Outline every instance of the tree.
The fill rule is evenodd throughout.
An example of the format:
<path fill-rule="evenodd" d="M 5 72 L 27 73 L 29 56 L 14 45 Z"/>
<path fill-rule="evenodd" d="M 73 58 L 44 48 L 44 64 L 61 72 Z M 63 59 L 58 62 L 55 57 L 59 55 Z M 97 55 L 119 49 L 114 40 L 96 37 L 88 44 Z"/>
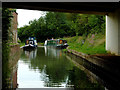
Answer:
<path fill-rule="evenodd" d="M 48 38 L 60 38 L 69 36 L 73 36 L 77 35 L 75 36 L 82 35 L 80 36 L 84 35 L 86 36 L 90 33 L 99 33 L 103 32 L 104 34 L 105 28 L 104 30 L 105 26 L 105 20 L 104 16 L 96 15 L 80 14 L 72 13 L 68 13 L 52 12 L 47 12 L 45 17 L 41 17 L 37 20 L 30 21 L 30 25 L 26 27 L 26 26 L 23 27 L 19 29 L 19 33 L 18 34 L 21 40 L 24 41 L 25 38 L 31 36 L 35 36 L 38 40 L 39 42 L 43 42 Z"/>

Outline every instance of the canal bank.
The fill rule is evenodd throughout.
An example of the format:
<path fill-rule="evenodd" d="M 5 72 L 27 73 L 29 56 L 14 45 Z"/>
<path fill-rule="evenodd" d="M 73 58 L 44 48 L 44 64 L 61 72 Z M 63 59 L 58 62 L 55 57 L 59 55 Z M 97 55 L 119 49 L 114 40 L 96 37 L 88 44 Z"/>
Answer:
<path fill-rule="evenodd" d="M 72 57 L 68 57 L 73 60 L 73 61 L 77 66 L 81 68 L 82 66 L 83 71 L 87 73 L 88 77 L 92 79 L 90 80 L 96 81 L 96 80 L 102 84 L 108 89 L 113 89 L 117 88 L 118 90 L 120 83 L 120 71 L 119 67 L 120 69 L 119 63 L 120 65 L 120 58 L 119 56 L 111 55 L 101 55 L 103 54 L 99 55 L 101 54 L 95 55 L 88 55 L 80 52 L 74 51 L 76 50 L 71 50 L 67 48 L 67 54 L 70 54 L 68 55 Z M 82 58 L 82 61 L 78 60 L 81 58 Z M 77 58 L 78 59 L 73 59 L 73 58 Z"/>

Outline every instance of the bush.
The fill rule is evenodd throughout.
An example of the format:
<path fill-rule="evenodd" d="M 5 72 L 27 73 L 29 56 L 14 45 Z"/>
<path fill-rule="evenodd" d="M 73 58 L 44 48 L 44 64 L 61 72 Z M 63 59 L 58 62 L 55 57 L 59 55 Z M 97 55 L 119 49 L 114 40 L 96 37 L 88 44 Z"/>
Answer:
<path fill-rule="evenodd" d="M 21 40 L 18 40 L 18 43 L 21 43 Z"/>

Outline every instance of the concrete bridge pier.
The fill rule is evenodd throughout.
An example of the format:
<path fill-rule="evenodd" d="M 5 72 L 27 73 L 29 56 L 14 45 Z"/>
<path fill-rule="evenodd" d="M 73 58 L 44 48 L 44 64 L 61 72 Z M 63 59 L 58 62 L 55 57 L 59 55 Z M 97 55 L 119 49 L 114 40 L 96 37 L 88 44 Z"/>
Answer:
<path fill-rule="evenodd" d="M 115 55 L 120 55 L 120 9 L 119 9 L 114 12 L 110 13 L 107 15 L 106 16 L 106 50 L 111 52 L 112 53 L 117 54 Z"/>

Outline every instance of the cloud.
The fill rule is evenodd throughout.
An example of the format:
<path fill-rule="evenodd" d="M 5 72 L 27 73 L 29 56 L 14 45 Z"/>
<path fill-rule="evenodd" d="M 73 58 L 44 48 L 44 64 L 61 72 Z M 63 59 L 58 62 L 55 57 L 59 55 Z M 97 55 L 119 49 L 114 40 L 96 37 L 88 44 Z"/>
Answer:
<path fill-rule="evenodd" d="M 32 10 L 20 9 L 15 10 L 17 11 L 18 15 L 18 28 L 22 27 L 26 25 L 29 25 L 29 21 L 36 19 L 38 19 L 42 16 L 45 16 L 45 12 L 43 11 Z"/>

